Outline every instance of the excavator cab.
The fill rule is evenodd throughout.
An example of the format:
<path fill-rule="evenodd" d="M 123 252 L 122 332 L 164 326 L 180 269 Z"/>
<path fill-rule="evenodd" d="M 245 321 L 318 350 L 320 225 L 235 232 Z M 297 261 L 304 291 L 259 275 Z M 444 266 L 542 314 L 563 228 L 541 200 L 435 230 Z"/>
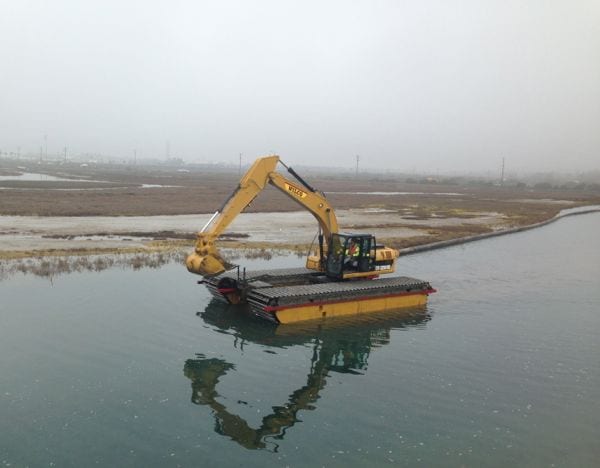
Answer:
<path fill-rule="evenodd" d="M 338 279 L 369 276 L 369 273 L 376 270 L 375 266 L 376 252 L 377 245 L 374 236 L 367 234 L 349 234 L 335 233 L 331 235 L 326 263 L 326 275 L 331 278 Z"/>

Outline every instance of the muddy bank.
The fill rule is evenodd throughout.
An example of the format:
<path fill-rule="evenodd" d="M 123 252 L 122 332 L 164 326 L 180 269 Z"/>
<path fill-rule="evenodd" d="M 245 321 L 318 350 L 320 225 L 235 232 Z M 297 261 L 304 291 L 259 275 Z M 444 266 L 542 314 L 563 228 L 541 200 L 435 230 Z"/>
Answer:
<path fill-rule="evenodd" d="M 110 216 L 76 217 L 0 216 L 0 253 L 30 251 L 116 249 L 142 249 L 150 247 L 151 241 L 160 240 L 188 239 L 192 244 L 196 232 L 209 219 L 210 215 L 175 215 L 171 216 L 149 216 L 115 217 Z M 473 229 L 477 232 L 481 228 L 496 230 L 506 226 L 507 219 L 499 213 L 471 213 L 467 216 L 436 217 L 422 219 L 392 210 L 358 209 L 337 211 L 338 221 L 345 231 L 369 232 L 382 239 L 400 239 L 431 238 L 433 229 L 451 229 L 459 226 Z M 307 211 L 276 213 L 243 213 L 228 227 L 228 238 L 242 240 L 247 245 L 275 246 L 280 245 L 290 246 L 310 244 L 318 230 L 316 221 Z"/>
<path fill-rule="evenodd" d="M 600 212 L 600 206 L 587 206 L 562 210 L 559 214 L 547 220 L 529 225 L 515 227 L 503 229 L 486 233 L 441 241 L 434 242 L 400 249 L 400 255 L 406 255 L 413 254 L 433 250 L 444 248 L 493 237 L 520 232 L 544 226 L 564 217 L 591 213 Z"/>
<path fill-rule="evenodd" d="M 209 215 L 172 215 L 174 216 L 100 217 L 64 217 L 0 216 L 0 259 L 120 253 L 125 254 L 141 254 L 160 251 L 190 251 L 193 247 L 196 231 L 209 219 Z M 338 211 L 338 219 L 343 231 L 373 233 L 380 242 L 400 250 L 403 255 L 441 248 L 542 226 L 563 216 L 599 210 L 599 205 L 562 210 L 556 215 L 540 222 L 515 225 L 514 220 L 498 212 L 460 213 L 450 217 L 433 216 L 424 219 L 398 211 L 386 209 L 359 209 Z M 221 243 L 221 248 L 246 249 L 261 252 L 284 250 L 304 253 L 314 240 L 318 226 L 312 215 L 304 211 L 276 213 L 242 213 L 230 226 Z"/>

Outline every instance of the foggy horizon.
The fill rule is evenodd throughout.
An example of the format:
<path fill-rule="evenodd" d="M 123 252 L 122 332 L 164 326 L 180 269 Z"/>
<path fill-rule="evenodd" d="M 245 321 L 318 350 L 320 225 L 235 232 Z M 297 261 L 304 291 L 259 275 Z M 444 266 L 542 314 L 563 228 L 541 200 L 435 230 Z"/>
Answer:
<path fill-rule="evenodd" d="M 62 153 L 67 146 L 69 154 L 96 153 L 123 159 L 172 157 L 192 163 L 220 162 L 235 165 L 242 152 L 245 164 L 261 155 L 276 153 L 292 165 L 354 167 L 356 154 L 361 156 L 361 167 L 407 172 L 498 172 L 503 157 L 512 172 L 576 172 L 600 170 L 600 3 L 591 1 L 473 1 L 449 2 L 430 0 L 421 2 L 237 2 L 202 3 L 184 2 L 16 2 L 0 6 L 0 55 L 4 69 L 0 77 L 0 151 L 36 154 L 47 145 L 48 155 Z"/>

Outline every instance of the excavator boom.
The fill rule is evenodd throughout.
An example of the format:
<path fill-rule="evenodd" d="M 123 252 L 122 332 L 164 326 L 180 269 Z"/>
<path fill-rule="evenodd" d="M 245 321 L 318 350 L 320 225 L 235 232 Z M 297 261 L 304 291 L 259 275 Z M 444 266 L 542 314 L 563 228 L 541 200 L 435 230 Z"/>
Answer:
<path fill-rule="evenodd" d="M 292 169 L 285 166 L 300 182 L 291 181 L 275 170 L 280 160 L 279 156 L 274 155 L 257 159 L 242 178 L 237 188 L 197 235 L 197 240 L 195 250 L 186 260 L 186 266 L 190 272 L 199 274 L 205 277 L 210 277 L 220 274 L 233 267 L 220 254 L 215 244 L 216 240 L 230 224 L 256 197 L 269 183 L 306 209 L 315 217 L 325 238 L 329 239 L 332 233 L 338 232 L 338 224 L 334 211 L 323 194 L 317 191 L 299 177 Z"/>

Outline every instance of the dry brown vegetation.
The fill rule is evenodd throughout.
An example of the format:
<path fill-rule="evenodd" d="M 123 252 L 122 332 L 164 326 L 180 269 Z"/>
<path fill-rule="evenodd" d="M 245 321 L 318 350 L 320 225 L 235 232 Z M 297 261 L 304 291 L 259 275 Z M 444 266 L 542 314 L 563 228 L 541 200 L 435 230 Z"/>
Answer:
<path fill-rule="evenodd" d="M 0 188 L 5 187 L 0 198 L 0 215 L 76 216 L 113 215 L 131 216 L 210 213 L 218 209 L 240 181 L 237 172 L 212 172 L 200 171 L 180 173 L 173 170 L 119 166 L 93 168 L 82 168 L 74 165 L 43 169 L 47 174 L 105 182 L 0 181 Z M 569 200 L 583 204 L 600 202 L 600 192 L 536 190 L 521 188 L 459 186 L 455 185 L 406 183 L 397 176 L 364 174 L 358 178 L 350 176 L 307 176 L 313 186 L 326 192 L 331 202 L 337 209 L 366 208 L 412 209 L 416 217 L 427 219 L 432 213 L 455 216 L 458 211 L 462 213 L 496 211 L 504 213 L 518 220 L 522 217 L 529 219 L 540 220 L 558 211 L 559 206 L 548 203 L 523 203 L 515 200 L 525 199 L 550 200 Z M 269 186 L 245 211 L 290 211 L 298 209 L 298 205 Z M 366 195 L 346 192 L 391 192 L 460 193 L 460 196 L 420 195 Z M 163 187 L 143 187 L 144 183 Z M 41 170 L 34 166 L 31 171 Z"/>
<path fill-rule="evenodd" d="M 135 270 L 158 268 L 163 265 L 170 263 L 176 263 L 183 264 L 187 252 L 179 249 L 173 249 L 171 245 L 169 250 L 162 250 L 152 251 L 146 250 L 137 252 L 111 251 L 102 253 L 97 251 L 81 252 L 68 251 L 64 252 L 52 251 L 53 255 L 45 255 L 39 252 L 32 256 L 6 259 L 0 264 L 0 281 L 18 273 L 29 274 L 50 279 L 63 274 L 90 271 L 99 272 L 113 267 L 128 268 Z M 297 253 L 287 249 L 239 248 L 232 249 L 230 247 L 223 250 L 231 261 L 242 259 L 270 259 L 275 256 Z"/>

